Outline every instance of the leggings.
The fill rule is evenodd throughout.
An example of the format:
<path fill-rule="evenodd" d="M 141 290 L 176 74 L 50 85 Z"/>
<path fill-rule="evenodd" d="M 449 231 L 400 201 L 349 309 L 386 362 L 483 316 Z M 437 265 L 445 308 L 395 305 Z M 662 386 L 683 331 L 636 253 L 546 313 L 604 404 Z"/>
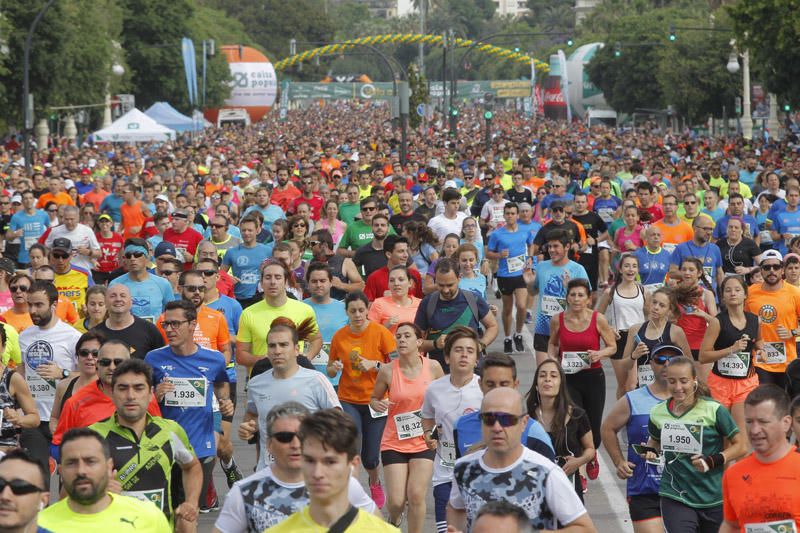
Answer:
<path fill-rule="evenodd" d="M 368 405 L 356 404 L 341 402 L 343 411 L 353 419 L 358 429 L 362 436 L 361 451 L 361 457 L 364 467 L 369 470 L 377 468 L 379 464 L 380 456 L 380 444 L 386 422 L 386 417 L 373 418 L 370 413 Z"/>
<path fill-rule="evenodd" d="M 772 372 L 756 367 L 755 370 L 759 380 L 759 384 L 764 384 L 771 383 L 780 387 L 781 389 L 786 390 L 789 384 L 788 375 L 784 372 Z"/>
<path fill-rule="evenodd" d="M 663 524 L 666 533 L 717 533 L 723 521 L 723 510 L 722 505 L 701 509 L 696 509 L 669 498 L 660 497 Z"/>
<path fill-rule="evenodd" d="M 434 486 L 433 489 L 436 529 L 438 533 L 445 533 L 447 529 L 447 524 L 446 511 L 450 496 L 452 482 L 446 482 Z"/>
<path fill-rule="evenodd" d="M 605 376 L 602 368 L 591 368 L 574 374 L 568 374 L 566 378 L 567 388 L 572 401 L 586 411 L 591 427 L 595 449 L 599 449 L 601 441 L 600 429 L 602 420 L 605 400 Z"/>

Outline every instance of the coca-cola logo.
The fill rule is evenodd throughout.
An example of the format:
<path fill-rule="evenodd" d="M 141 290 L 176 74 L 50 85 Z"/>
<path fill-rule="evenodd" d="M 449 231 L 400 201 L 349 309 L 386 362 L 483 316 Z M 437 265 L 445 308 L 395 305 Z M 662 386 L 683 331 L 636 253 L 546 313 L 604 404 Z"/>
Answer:
<path fill-rule="evenodd" d="M 544 93 L 544 97 L 543 99 L 545 104 L 565 105 L 565 101 L 564 97 L 562 93 L 559 89 L 547 89 Z"/>

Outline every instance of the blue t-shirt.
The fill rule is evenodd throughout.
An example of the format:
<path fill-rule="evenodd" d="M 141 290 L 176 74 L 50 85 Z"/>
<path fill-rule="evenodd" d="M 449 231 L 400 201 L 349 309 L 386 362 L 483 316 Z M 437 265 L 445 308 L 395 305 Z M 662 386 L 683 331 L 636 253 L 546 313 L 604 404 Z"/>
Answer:
<path fill-rule="evenodd" d="M 607 225 L 611 225 L 615 219 L 614 215 L 616 211 L 620 206 L 622 202 L 617 196 L 611 196 L 610 198 L 606 199 L 599 197 L 595 199 L 593 206 L 593 210 Z"/>
<path fill-rule="evenodd" d="M 527 258 L 528 246 L 532 244 L 534 240 L 534 235 L 530 232 L 520 228 L 513 232 L 508 231 L 507 227 L 501 227 L 490 233 L 488 243 L 488 250 L 494 252 L 501 252 L 505 250 L 509 251 L 508 258 L 500 258 L 498 266 L 497 277 L 517 277 L 522 276 Z M 508 265 L 510 260 L 513 265 Z"/>
<path fill-rule="evenodd" d="M 671 253 L 664 248 L 660 248 L 658 253 L 651 253 L 645 246 L 636 250 L 635 254 L 638 259 L 639 265 L 639 272 L 642 285 L 664 283 L 667 272 L 668 274 L 671 258 Z"/>
<path fill-rule="evenodd" d="M 555 201 L 561 201 L 566 203 L 574 201 L 574 197 L 571 193 L 566 193 L 560 197 L 554 194 L 549 194 L 542 200 L 541 205 L 542 209 L 546 209 L 549 208 L 550 204 Z"/>
<path fill-rule="evenodd" d="M 330 344 L 335 333 L 340 329 L 348 324 L 349 320 L 346 313 L 344 302 L 333 299 L 328 304 L 321 304 L 315 303 L 311 297 L 302 301 L 311 307 L 314 311 L 319 328 L 323 343 L 322 349 L 326 355 L 312 360 L 315 368 L 327 376 L 333 385 L 337 386 L 341 376 L 341 371 L 335 377 L 331 378 L 327 375 L 326 367 L 328 362 L 327 356 L 330 352 Z"/>
<path fill-rule="evenodd" d="M 716 221 L 712 235 L 714 239 L 718 240 L 727 236 L 727 224 L 731 217 L 730 215 L 725 215 Z M 741 218 L 742 218 L 749 228 L 750 233 L 749 237 L 753 239 L 758 236 L 758 223 L 754 217 L 745 213 Z"/>
<path fill-rule="evenodd" d="M 16 213 L 10 218 L 9 228 L 14 231 L 21 229 L 23 230 L 23 234 L 20 240 L 21 242 L 18 257 L 18 261 L 23 264 L 29 263 L 30 260 L 28 252 L 31 246 L 37 243 L 38 239 L 48 228 L 50 224 L 49 218 L 46 212 L 42 210 L 37 210 L 33 215 L 29 215 L 24 210 Z"/>
<path fill-rule="evenodd" d="M 520 230 L 527 232 L 535 238 L 538 232 L 543 226 L 539 223 L 532 220 L 531 222 L 525 223 L 518 221 L 517 224 Z"/>
<path fill-rule="evenodd" d="M 796 235 L 800 235 L 800 208 L 792 212 L 785 210 L 776 214 L 771 229 L 775 231 L 781 235 L 785 233 Z M 778 244 L 777 249 L 783 254 L 788 253 L 788 248 L 786 240 L 781 237 L 777 243 Z"/>
<path fill-rule="evenodd" d="M 238 332 L 238 326 L 242 310 L 241 304 L 234 299 L 224 295 L 219 295 L 218 299 L 210 303 L 206 304 L 207 307 L 222 312 L 225 316 L 228 326 L 229 332 L 232 337 L 236 336 Z M 235 343 L 232 343 L 232 347 L 233 355 L 231 363 L 227 367 L 229 381 L 233 383 L 237 382 L 235 363 Z"/>
<path fill-rule="evenodd" d="M 105 212 L 110 215 L 114 222 L 121 223 L 121 206 L 124 202 L 124 198 L 115 194 L 110 194 L 105 197 L 101 203 L 100 208 L 101 213 Z"/>
<path fill-rule="evenodd" d="M 566 265 L 560 266 L 553 265 L 551 259 L 538 263 L 535 268 L 536 281 L 539 291 L 539 297 L 535 328 L 535 334 L 550 336 L 550 318 L 566 309 L 567 281 L 563 278 L 566 271 L 569 275 L 569 279 L 588 279 L 587 273 L 582 265 L 570 260 Z"/>
<path fill-rule="evenodd" d="M 167 303 L 175 299 L 171 284 L 165 279 L 151 274 L 143 281 L 134 281 L 130 279 L 127 273 L 110 282 L 109 287 L 120 283 L 130 288 L 132 303 L 131 314 L 154 323 L 157 318 L 164 310 Z"/>
<path fill-rule="evenodd" d="M 698 246 L 692 241 L 687 241 L 676 246 L 671 256 L 670 261 L 671 265 L 676 265 L 679 269 L 684 259 L 694 257 L 698 259 L 703 263 L 705 274 L 712 286 L 713 292 L 716 292 L 716 277 L 717 269 L 722 267 L 722 262 L 721 253 L 718 246 L 713 243 L 708 243 L 703 247 Z"/>
<path fill-rule="evenodd" d="M 232 275 L 239 279 L 239 282 L 234 285 L 234 294 L 237 299 L 245 299 L 254 297 L 260 280 L 259 267 L 263 261 L 271 257 L 271 249 L 266 245 L 258 243 L 250 248 L 246 247 L 242 244 L 228 250 L 223 258 L 222 265 L 230 267 Z"/>
<path fill-rule="evenodd" d="M 280 209 L 277 205 L 269 204 L 266 208 L 262 208 L 256 205 L 250 207 L 244 212 L 243 219 L 249 212 L 257 211 L 262 214 L 264 221 L 263 227 L 270 231 L 273 223 L 278 220 L 286 218 L 284 211 Z"/>
<path fill-rule="evenodd" d="M 627 442 L 631 444 L 647 443 L 649 436 L 648 427 L 650 410 L 663 401 L 653 395 L 648 387 L 644 386 L 633 391 L 626 393 L 625 397 L 628 402 L 630 413 L 630 417 L 626 426 Z M 629 444 L 627 454 L 627 460 L 635 465 L 632 476 L 627 481 L 627 496 L 633 496 L 649 494 L 658 495 L 661 476 L 661 471 L 660 467 L 646 462 L 637 454 L 633 450 Z"/>
<path fill-rule="evenodd" d="M 459 280 L 459 289 L 464 290 L 468 290 L 472 292 L 477 296 L 484 299 L 486 298 L 487 279 L 481 272 L 476 272 L 476 276 L 472 278 L 467 278 L 461 277 Z"/>
<path fill-rule="evenodd" d="M 456 440 L 456 449 L 457 457 L 464 457 L 469 448 L 482 440 L 482 430 L 479 418 L 479 411 L 474 411 L 459 417 L 454 426 L 454 433 Z M 555 462 L 555 453 L 551 439 L 540 423 L 531 417 L 521 435 L 521 442 L 528 448 Z"/>
<path fill-rule="evenodd" d="M 153 369 L 154 384 L 160 383 L 166 378 L 174 378 L 205 379 L 205 406 L 189 407 L 166 406 L 166 397 L 160 404 L 162 417 L 176 421 L 184 428 L 198 458 L 216 456 L 216 449 L 214 429 L 214 419 L 212 410 L 213 384 L 229 383 L 225 359 L 222 353 L 197 346 L 197 351 L 189 356 L 180 356 L 174 353 L 171 347 L 167 346 L 151 351 L 145 356 L 145 360 Z"/>

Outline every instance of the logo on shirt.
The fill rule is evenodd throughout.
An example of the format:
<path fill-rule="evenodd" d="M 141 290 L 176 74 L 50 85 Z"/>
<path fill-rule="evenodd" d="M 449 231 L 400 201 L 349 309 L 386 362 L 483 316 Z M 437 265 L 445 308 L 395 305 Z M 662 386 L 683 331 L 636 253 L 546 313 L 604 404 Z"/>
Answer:
<path fill-rule="evenodd" d="M 205 372 L 204 373 L 209 371 L 209 368 L 207 367 L 199 366 L 197 367 L 201 372 Z"/>
<path fill-rule="evenodd" d="M 43 340 L 37 340 L 30 345 L 26 351 L 25 355 L 25 359 L 29 367 L 35 370 L 41 365 L 53 362 L 54 358 L 54 351 L 51 344 Z"/>
<path fill-rule="evenodd" d="M 236 260 L 236 265 L 239 266 L 245 266 L 249 264 L 249 258 L 245 256 L 238 256 Z"/>
<path fill-rule="evenodd" d="M 763 305 L 759 311 L 759 317 L 762 322 L 768 324 L 773 323 L 777 318 L 777 311 L 775 307 L 771 305 L 767 304 L 768 305 Z"/>
<path fill-rule="evenodd" d="M 161 369 L 167 371 L 174 371 L 174 367 L 171 365 L 161 365 Z"/>

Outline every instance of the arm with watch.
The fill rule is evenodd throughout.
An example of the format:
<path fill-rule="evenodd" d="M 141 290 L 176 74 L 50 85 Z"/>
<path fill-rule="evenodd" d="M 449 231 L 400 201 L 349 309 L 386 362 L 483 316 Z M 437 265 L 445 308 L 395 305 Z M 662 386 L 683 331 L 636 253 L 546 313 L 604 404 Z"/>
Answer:
<path fill-rule="evenodd" d="M 35 371 L 43 378 L 51 381 L 65 379 L 71 376 L 71 371 L 67 369 L 63 369 L 54 363 L 51 362 L 39 365 Z"/>

